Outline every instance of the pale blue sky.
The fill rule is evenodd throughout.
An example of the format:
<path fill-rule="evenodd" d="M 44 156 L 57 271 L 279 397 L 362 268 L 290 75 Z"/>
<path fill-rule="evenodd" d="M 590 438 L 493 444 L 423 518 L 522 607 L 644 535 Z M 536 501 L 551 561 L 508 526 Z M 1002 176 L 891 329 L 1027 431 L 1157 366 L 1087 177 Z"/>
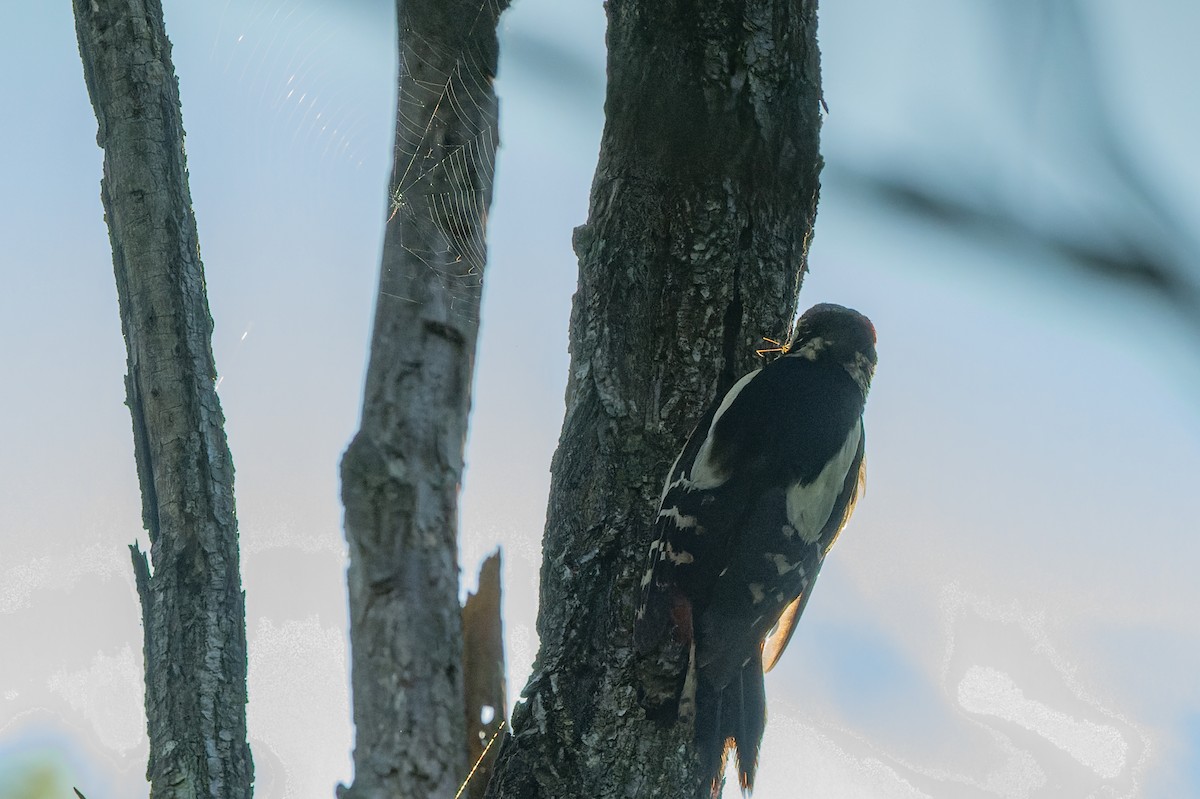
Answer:
<path fill-rule="evenodd" d="M 1195 331 L 1152 297 L 1092 279 L 1031 243 L 968 236 L 887 207 L 851 178 L 860 173 L 916 176 L 1045 228 L 1105 241 L 1115 214 L 1137 215 L 1098 158 L 1086 84 L 1040 5 L 848 0 L 822 10 L 827 171 L 802 306 L 834 300 L 870 314 L 879 332 L 880 366 L 868 407 L 868 492 L 830 559 L 789 651 L 767 682 L 771 709 L 757 798 L 787 799 L 805 782 L 817 797 L 1174 797 L 1200 794 L 1200 600 L 1197 478 L 1200 474 L 1200 346 Z M 250 728 L 262 798 L 330 796 L 333 782 L 350 779 L 343 552 L 335 467 L 357 419 L 390 166 L 395 27 L 388 1 L 244 0 L 201 4 L 165 2 L 181 86 L 191 182 L 216 329 L 214 343 L 237 478 L 251 653 Z M 14 112 L 0 129 L 0 368 L 7 379 L 0 424 L 0 798 L 24 766 L 50 758 L 92 799 L 145 796 L 139 612 L 125 545 L 137 538 L 145 545 L 123 388 L 124 356 L 99 195 L 100 161 L 67 2 L 14 4 L 0 12 L 0 95 Z M 505 615 L 512 696 L 521 688 L 537 645 L 533 625 L 548 467 L 563 413 L 569 302 L 577 277 L 570 230 L 584 220 L 603 116 L 603 10 L 592 0 L 518 0 L 502 24 L 502 131 L 462 522 L 462 561 L 468 573 L 498 543 L 505 547 Z M 1087 3 L 1105 101 L 1142 174 L 1191 232 L 1200 218 L 1193 136 L 1200 126 L 1194 34 L 1199 12 L 1178 1 L 1133 8 L 1113 1 Z"/>

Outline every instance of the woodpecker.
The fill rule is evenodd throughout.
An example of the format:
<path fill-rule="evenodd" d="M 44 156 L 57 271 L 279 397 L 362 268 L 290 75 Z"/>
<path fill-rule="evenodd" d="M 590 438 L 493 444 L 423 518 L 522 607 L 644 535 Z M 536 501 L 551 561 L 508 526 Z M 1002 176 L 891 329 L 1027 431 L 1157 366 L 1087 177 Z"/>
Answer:
<path fill-rule="evenodd" d="M 818 304 L 801 315 L 781 356 L 738 380 L 700 419 L 669 472 L 661 498 L 634 627 L 635 649 L 645 655 L 658 649 L 669 634 L 688 648 L 689 663 L 679 685 L 678 718 L 694 722 L 696 749 L 714 798 L 720 794 L 727 755 L 735 749 L 742 792 L 751 792 L 766 715 L 763 673 L 773 667 L 790 639 L 826 555 L 851 514 L 863 482 L 864 454 L 863 409 L 876 363 L 874 327 L 864 315 L 836 304 Z"/>

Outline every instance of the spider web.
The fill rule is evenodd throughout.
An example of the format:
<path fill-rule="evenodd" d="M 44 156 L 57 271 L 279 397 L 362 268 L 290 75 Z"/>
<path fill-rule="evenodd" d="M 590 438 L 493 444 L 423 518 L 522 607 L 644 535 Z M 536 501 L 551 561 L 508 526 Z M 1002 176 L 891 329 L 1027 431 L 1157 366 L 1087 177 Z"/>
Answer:
<path fill-rule="evenodd" d="M 389 191 L 388 226 L 401 226 L 405 268 L 387 267 L 380 295 L 397 301 L 420 302 L 439 292 L 421 289 L 413 269 L 428 270 L 435 278 L 451 315 L 476 321 L 486 255 L 485 226 L 492 188 L 496 132 L 489 122 L 496 54 L 489 47 L 483 26 L 494 26 L 509 0 L 465 0 L 471 10 L 459 17 L 458 32 L 435 42 L 408 28 L 399 32 L 399 88 L 393 82 L 390 92 L 396 103 L 393 170 Z M 286 155 L 301 147 L 339 166 L 362 167 L 364 160 L 360 138 L 370 134 L 369 113 L 361 109 L 361 93 L 347 89 L 341 81 L 363 81 L 355 72 L 354 48 L 364 46 L 360 17 L 345 11 L 332 11 L 317 0 L 224 0 L 208 56 L 241 88 L 249 107 L 271 111 L 271 131 L 265 138 L 280 145 L 264 149 L 264 160 L 279 159 L 287 169 Z"/>
<path fill-rule="evenodd" d="M 479 25 L 494 25 L 505 5 L 501 0 L 483 0 L 458 49 L 450 50 L 408 29 L 401 34 L 394 185 L 390 189 L 389 225 L 402 224 L 407 230 L 420 231 L 431 225 L 442 235 L 403 236 L 400 245 L 406 253 L 435 275 L 448 299 L 450 312 L 475 319 L 486 257 L 485 235 L 488 203 L 491 196 L 496 145 L 495 133 L 490 124 L 492 98 L 493 54 L 485 53 L 472 36 Z M 383 289 L 381 295 L 415 303 L 414 298 Z"/>
<path fill-rule="evenodd" d="M 344 89 L 349 80 L 362 87 L 361 63 L 346 57 L 366 47 L 373 53 L 378 43 L 363 41 L 362 24 L 354 14 L 333 12 L 315 0 L 225 0 L 218 15 L 208 57 L 236 89 L 243 107 L 239 113 L 255 119 L 254 138 L 268 143 L 255 155 L 263 162 L 294 172 L 290 158 L 300 149 L 316 157 L 313 162 L 362 167 L 364 163 L 362 137 L 370 134 L 370 113 L 363 110 L 363 92 Z"/>

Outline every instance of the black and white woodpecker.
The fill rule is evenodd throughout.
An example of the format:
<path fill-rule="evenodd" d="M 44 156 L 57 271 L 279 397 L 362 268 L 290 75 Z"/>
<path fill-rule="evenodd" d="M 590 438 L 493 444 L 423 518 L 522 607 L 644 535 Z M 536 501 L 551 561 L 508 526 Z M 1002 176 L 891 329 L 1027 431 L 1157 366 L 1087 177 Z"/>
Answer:
<path fill-rule="evenodd" d="M 696 747 L 714 797 L 720 793 L 727 753 L 736 748 L 740 786 L 751 791 L 766 717 L 763 672 L 773 667 L 789 640 L 826 555 L 851 514 L 863 482 L 864 444 L 862 413 L 876 363 L 874 327 L 864 315 L 836 304 L 819 304 L 801 315 L 783 355 L 741 378 L 699 421 L 666 478 L 635 624 L 635 646 L 643 655 L 659 648 L 669 634 L 689 650 L 689 664 L 679 686 L 678 716 L 694 722 Z"/>

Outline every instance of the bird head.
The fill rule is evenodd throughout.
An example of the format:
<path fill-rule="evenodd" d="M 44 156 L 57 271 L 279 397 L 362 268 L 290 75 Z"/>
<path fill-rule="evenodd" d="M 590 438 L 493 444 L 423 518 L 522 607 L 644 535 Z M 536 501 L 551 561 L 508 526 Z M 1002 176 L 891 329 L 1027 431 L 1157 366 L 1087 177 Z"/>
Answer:
<path fill-rule="evenodd" d="M 837 362 L 847 370 L 866 395 L 876 364 L 876 334 L 874 326 L 865 315 L 843 306 L 830 303 L 823 303 L 814 306 L 801 315 L 796 324 L 785 357 L 800 357 L 814 361 Z"/>

